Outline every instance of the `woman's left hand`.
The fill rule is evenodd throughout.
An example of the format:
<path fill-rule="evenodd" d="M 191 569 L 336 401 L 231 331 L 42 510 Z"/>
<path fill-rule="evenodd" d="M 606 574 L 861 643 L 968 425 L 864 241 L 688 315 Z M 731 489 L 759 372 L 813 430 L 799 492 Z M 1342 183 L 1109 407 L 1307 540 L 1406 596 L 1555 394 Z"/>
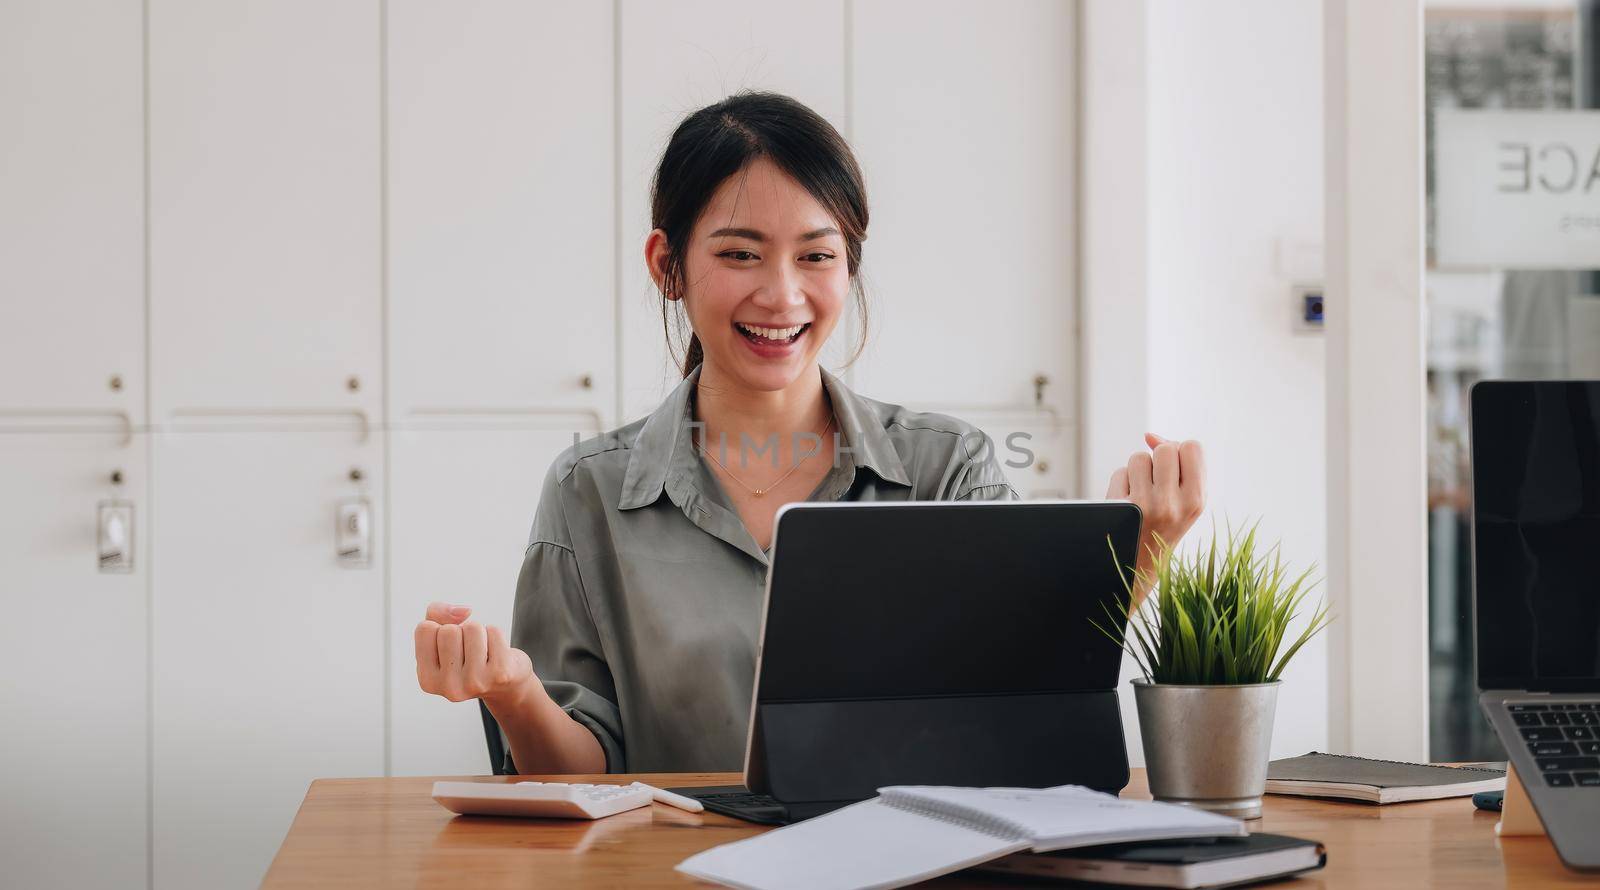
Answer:
<path fill-rule="evenodd" d="M 1205 502 L 1205 475 L 1203 449 L 1198 441 L 1173 442 L 1149 432 L 1144 438 L 1150 450 L 1134 452 L 1126 465 L 1113 473 L 1106 498 L 1127 500 L 1139 506 L 1144 517 L 1137 564 L 1141 575 L 1152 571 L 1162 542 L 1174 547 L 1204 511 Z M 1135 584 L 1133 608 L 1137 607 L 1148 591 L 1145 584 Z"/>

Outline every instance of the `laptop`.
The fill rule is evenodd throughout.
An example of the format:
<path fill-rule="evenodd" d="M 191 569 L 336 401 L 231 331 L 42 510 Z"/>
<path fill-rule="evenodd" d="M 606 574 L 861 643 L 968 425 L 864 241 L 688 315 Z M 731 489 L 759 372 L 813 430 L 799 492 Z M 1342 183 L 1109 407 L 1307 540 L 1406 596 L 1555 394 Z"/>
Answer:
<path fill-rule="evenodd" d="M 1476 662 L 1481 706 L 1505 748 L 1564 864 L 1578 870 L 1600 870 L 1600 381 L 1484 381 L 1472 387 L 1470 412 L 1473 489 L 1472 537 Z"/>
<path fill-rule="evenodd" d="M 1035 787 L 1076 784 L 1115 793 L 1129 780 L 1116 688 L 1122 652 L 1093 622 L 1106 626 L 1126 594 L 1120 573 L 1133 563 L 1142 519 L 1137 506 L 1122 502 L 910 502 L 790 503 L 777 512 L 742 786 L 676 788 L 714 811 L 759 823 L 788 824 L 875 796 L 881 786 L 904 784 Z"/>

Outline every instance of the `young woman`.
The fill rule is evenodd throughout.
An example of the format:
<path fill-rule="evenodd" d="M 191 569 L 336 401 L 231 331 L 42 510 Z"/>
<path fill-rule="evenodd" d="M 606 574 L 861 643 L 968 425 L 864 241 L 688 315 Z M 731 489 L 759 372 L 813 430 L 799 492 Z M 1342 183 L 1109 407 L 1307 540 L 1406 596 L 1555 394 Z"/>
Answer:
<path fill-rule="evenodd" d="M 848 145 L 824 119 L 791 98 L 745 92 L 694 113 L 676 128 L 656 173 L 645 260 L 667 308 L 680 307 L 692 330 L 680 384 L 651 415 L 564 450 L 545 478 L 516 591 L 512 636 L 468 620 L 470 608 L 434 602 L 414 634 L 421 689 L 457 701 L 481 697 L 504 729 L 516 770 L 532 773 L 735 771 L 742 765 L 763 586 L 776 510 L 790 501 L 1015 499 L 993 452 L 975 427 L 945 415 L 912 412 L 855 394 L 817 362 L 857 286 L 869 213 L 861 173 Z M 1147 436 L 1147 445 L 1113 475 L 1108 497 L 1130 499 L 1144 510 L 1146 539 L 1179 540 L 1202 510 L 1203 471 L 1200 445 Z"/>

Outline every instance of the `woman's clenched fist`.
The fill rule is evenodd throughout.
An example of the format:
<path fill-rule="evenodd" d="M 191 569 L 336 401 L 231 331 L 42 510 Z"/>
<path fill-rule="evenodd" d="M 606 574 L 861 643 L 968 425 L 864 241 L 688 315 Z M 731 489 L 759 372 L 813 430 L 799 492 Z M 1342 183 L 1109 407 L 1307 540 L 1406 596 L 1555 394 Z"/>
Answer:
<path fill-rule="evenodd" d="M 1145 439 L 1149 450 L 1133 453 L 1126 466 L 1114 471 L 1106 498 L 1130 500 L 1142 509 L 1143 527 L 1137 560 L 1140 581 L 1135 585 L 1133 603 L 1136 608 L 1148 591 L 1146 583 L 1163 544 L 1174 548 L 1204 511 L 1206 485 L 1203 449 L 1198 441 L 1174 442 L 1147 432 Z"/>
<path fill-rule="evenodd" d="M 472 611 L 467 607 L 435 602 L 429 605 L 425 619 L 417 625 L 414 633 L 418 682 L 423 691 L 439 695 L 455 702 L 481 698 L 492 705 L 492 700 L 512 697 L 523 690 L 535 679 L 530 659 L 526 653 L 509 645 L 500 628 L 466 620 Z"/>

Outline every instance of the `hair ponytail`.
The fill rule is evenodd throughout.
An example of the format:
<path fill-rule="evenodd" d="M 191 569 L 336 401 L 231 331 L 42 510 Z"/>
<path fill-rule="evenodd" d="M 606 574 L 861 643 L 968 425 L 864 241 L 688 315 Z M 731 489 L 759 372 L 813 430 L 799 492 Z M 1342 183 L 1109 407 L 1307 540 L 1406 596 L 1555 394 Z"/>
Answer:
<path fill-rule="evenodd" d="M 703 362 L 703 348 L 697 335 L 691 333 L 685 357 L 682 364 L 682 374 L 686 379 L 694 369 Z"/>

